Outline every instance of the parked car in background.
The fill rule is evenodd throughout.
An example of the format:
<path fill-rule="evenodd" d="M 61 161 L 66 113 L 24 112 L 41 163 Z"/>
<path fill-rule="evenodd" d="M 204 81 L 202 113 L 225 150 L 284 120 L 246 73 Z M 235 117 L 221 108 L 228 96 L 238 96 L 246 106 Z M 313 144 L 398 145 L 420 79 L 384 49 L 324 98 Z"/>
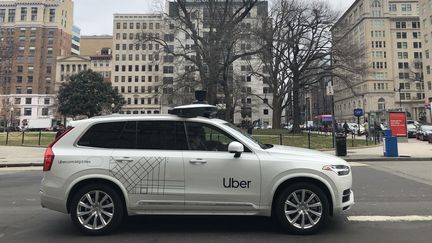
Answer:
<path fill-rule="evenodd" d="M 416 138 L 417 130 L 418 132 L 418 127 L 412 123 L 413 124 L 407 124 L 408 138 Z"/>
<path fill-rule="evenodd" d="M 358 134 L 362 135 L 366 133 L 364 126 L 361 123 L 360 126 L 356 123 L 348 123 L 348 125 L 351 131 L 351 133 Z"/>
<path fill-rule="evenodd" d="M 422 141 L 428 141 L 429 139 L 432 135 L 432 125 L 421 125 L 417 132 L 416 138 Z"/>
<path fill-rule="evenodd" d="M 410 124 L 412 124 L 416 126 L 417 127 L 418 127 L 422 124 L 417 121 L 411 120 L 407 120 L 407 125 Z"/>

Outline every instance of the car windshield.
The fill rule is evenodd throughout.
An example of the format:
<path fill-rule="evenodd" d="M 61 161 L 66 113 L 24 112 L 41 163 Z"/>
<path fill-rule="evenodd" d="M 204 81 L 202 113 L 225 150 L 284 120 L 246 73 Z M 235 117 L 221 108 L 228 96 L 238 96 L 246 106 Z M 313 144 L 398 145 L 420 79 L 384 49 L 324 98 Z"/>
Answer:
<path fill-rule="evenodd" d="M 243 138 L 247 139 L 247 140 L 252 142 L 258 145 L 263 149 L 268 149 L 273 147 L 273 145 L 268 144 L 264 144 L 259 141 L 255 138 L 249 134 L 246 133 L 236 126 L 230 123 L 224 123 L 222 124 L 234 130 L 239 133 L 239 135 L 243 136 Z"/>

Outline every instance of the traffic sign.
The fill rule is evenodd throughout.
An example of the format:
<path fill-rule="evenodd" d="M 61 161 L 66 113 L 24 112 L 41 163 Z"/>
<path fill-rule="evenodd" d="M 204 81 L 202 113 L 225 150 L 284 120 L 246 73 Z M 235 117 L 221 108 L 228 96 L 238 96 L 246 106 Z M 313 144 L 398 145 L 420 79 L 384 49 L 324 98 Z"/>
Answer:
<path fill-rule="evenodd" d="M 354 116 L 359 117 L 363 116 L 363 109 L 359 108 L 355 109 L 354 110 Z"/>

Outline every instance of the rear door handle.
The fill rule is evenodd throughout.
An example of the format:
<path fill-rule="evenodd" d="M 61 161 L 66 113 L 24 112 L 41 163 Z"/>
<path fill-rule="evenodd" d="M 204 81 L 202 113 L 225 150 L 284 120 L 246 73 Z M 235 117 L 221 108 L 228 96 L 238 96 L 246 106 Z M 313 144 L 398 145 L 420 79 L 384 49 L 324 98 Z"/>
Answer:
<path fill-rule="evenodd" d="M 198 159 L 195 159 L 188 161 L 192 164 L 199 165 L 206 164 L 207 162 L 206 160 Z"/>

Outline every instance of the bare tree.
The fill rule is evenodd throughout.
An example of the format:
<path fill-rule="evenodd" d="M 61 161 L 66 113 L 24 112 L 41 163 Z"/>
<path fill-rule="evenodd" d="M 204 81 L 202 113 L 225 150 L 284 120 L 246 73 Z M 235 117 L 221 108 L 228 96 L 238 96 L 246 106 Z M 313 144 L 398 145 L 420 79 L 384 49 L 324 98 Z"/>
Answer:
<path fill-rule="evenodd" d="M 352 51 L 360 48 L 347 49 L 338 39 L 333 38 L 331 30 L 337 19 L 337 15 L 327 4 L 320 1 L 279 0 L 274 5 L 271 11 L 270 18 L 266 20 L 262 26 L 261 39 L 266 48 L 261 56 L 262 64 L 261 72 L 254 73 L 263 77 L 273 93 L 273 101 L 270 107 L 273 111 L 273 128 L 281 128 L 282 111 L 292 105 L 293 127 L 294 132 L 300 131 L 301 115 L 300 99 L 302 93 L 306 92 L 310 86 L 327 77 L 333 76 L 335 68 L 348 69 L 352 72 L 353 68 L 349 66 L 353 63 L 349 58 L 353 59 L 360 57 Z M 338 65 L 332 65 L 332 57 L 338 56 Z M 339 75 L 344 80 L 349 80 L 347 74 Z M 345 57 L 347 51 L 350 51 L 349 56 Z M 343 62 L 342 59 L 349 62 Z"/>
<path fill-rule="evenodd" d="M 208 102 L 211 104 L 218 104 L 219 87 L 222 87 L 225 105 L 228 111 L 226 114 L 233 114 L 233 100 L 231 95 L 232 87 L 229 71 L 234 62 L 243 57 L 257 54 L 262 49 L 256 45 L 251 45 L 251 49 L 244 49 L 240 48 L 246 41 L 250 41 L 250 34 L 246 34 L 251 27 L 243 22 L 248 16 L 251 10 L 258 5 L 259 0 L 202 0 L 198 1 L 176 0 L 169 3 L 169 12 L 167 17 L 169 24 L 168 32 L 163 37 L 144 37 L 139 41 L 153 41 L 158 43 L 163 46 L 166 54 L 172 56 L 176 59 L 176 63 L 183 62 L 193 66 L 196 74 L 194 81 L 198 79 L 200 86 L 194 88 L 201 88 L 207 91 L 208 95 Z M 232 120 L 231 115 L 228 115 L 227 119 Z"/>
<path fill-rule="evenodd" d="M 11 102 L 5 98 L 4 99 L 5 95 L 10 94 L 10 83 L 13 63 L 15 54 L 17 49 L 13 38 L 13 34 L 6 29 L 0 26 L 0 96 L 3 96 L 0 102 L 0 115 L 3 119 L 4 127 L 6 127 L 8 118 L 8 111 L 14 106 Z"/>

